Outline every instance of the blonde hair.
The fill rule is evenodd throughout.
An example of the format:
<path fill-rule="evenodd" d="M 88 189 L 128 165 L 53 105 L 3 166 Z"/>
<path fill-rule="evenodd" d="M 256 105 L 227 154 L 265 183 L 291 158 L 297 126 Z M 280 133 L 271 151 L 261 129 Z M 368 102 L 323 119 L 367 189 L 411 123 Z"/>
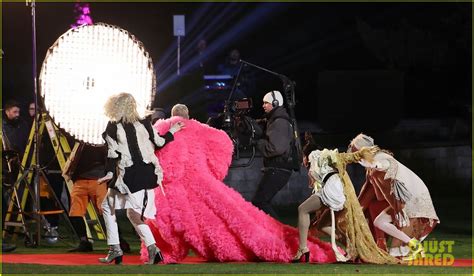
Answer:
<path fill-rule="evenodd" d="M 182 104 L 177 104 L 175 105 L 174 105 L 171 111 L 171 116 L 178 116 L 182 117 L 186 119 L 189 119 L 189 111 L 186 105 Z"/>
<path fill-rule="evenodd" d="M 111 121 L 117 122 L 121 120 L 125 123 L 132 123 L 140 120 L 140 116 L 138 115 L 136 102 L 132 94 L 123 92 L 112 96 L 108 98 L 104 106 L 105 114 Z"/>

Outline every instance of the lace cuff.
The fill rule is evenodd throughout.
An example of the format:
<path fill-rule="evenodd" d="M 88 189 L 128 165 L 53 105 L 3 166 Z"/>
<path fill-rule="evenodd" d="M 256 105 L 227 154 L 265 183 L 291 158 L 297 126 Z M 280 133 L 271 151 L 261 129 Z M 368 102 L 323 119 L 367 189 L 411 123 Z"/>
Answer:
<path fill-rule="evenodd" d="M 388 158 L 387 160 L 389 164 L 384 177 L 384 180 L 389 179 L 395 179 L 398 169 L 398 164 L 396 160 L 392 158 Z"/>

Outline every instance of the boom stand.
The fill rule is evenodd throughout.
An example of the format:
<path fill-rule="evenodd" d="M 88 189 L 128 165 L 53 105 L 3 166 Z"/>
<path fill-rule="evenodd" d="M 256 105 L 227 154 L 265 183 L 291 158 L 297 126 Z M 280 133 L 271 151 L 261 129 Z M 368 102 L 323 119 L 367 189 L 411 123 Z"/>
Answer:
<path fill-rule="evenodd" d="M 240 61 L 243 65 L 247 65 L 269 73 L 278 77 L 282 80 L 283 84 L 283 93 L 286 99 L 287 104 L 289 112 L 290 119 L 293 126 L 295 141 L 295 145 L 297 149 L 299 159 L 302 160 L 302 149 L 300 137 L 294 110 L 296 105 L 295 94 L 295 90 L 296 82 L 292 81 L 286 76 L 262 67 L 251 63 L 241 59 Z M 240 75 L 240 69 L 239 72 Z"/>

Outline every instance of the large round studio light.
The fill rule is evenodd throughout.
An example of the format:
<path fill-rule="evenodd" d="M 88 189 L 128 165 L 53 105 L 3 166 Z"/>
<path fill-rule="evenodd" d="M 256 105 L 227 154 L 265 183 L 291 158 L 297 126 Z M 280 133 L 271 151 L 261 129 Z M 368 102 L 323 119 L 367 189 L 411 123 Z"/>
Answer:
<path fill-rule="evenodd" d="M 127 92 L 133 94 L 137 102 L 139 114 L 144 116 L 147 109 L 149 109 L 155 94 L 155 79 L 152 60 L 140 41 L 126 31 L 118 27 L 101 23 L 86 25 L 71 29 L 65 33 L 49 48 L 40 72 L 40 89 L 46 108 L 53 119 L 60 127 L 79 140 L 93 145 L 104 144 L 101 134 L 105 129 L 108 120 L 104 114 L 104 105 L 107 98 L 112 95 L 122 92 Z"/>

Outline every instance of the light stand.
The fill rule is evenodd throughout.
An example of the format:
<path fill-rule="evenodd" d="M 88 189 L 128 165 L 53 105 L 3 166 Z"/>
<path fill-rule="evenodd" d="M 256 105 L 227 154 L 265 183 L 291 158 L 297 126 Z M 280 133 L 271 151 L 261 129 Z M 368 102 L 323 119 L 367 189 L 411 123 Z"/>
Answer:
<path fill-rule="evenodd" d="M 35 247 L 39 244 L 41 236 L 41 223 L 40 192 L 40 174 L 44 177 L 44 172 L 40 169 L 39 150 L 40 137 L 39 133 L 40 115 L 38 103 L 37 66 L 36 47 L 36 24 L 35 1 L 26 1 L 26 7 L 30 3 L 32 20 L 32 69 L 34 94 L 35 114 L 33 125 L 34 125 L 34 131 L 33 135 L 30 134 L 27 147 L 23 155 L 23 159 L 26 164 L 30 158 L 30 149 L 33 148 L 33 155 L 28 167 L 25 164 L 25 169 L 21 170 L 16 181 L 13 185 L 13 194 L 14 200 L 19 211 L 17 216 L 16 221 L 11 221 L 14 205 L 10 204 L 5 220 L 3 234 L 6 235 L 6 230 L 8 225 L 17 227 L 22 226 L 26 236 L 25 245 Z M 36 222 L 37 226 L 37 232 L 36 241 L 32 234 L 28 231 L 24 217 L 26 213 L 22 204 L 23 199 L 20 199 L 16 189 L 24 182 L 25 184 L 24 191 L 27 190 L 32 200 L 32 216 Z M 29 182 L 33 175 L 33 180 L 31 184 Z M 27 195 L 23 194 L 25 201 Z M 21 220 L 21 223 L 17 223 Z"/>
<path fill-rule="evenodd" d="M 39 98 L 37 74 L 36 36 L 36 23 L 35 0 L 26 3 L 26 5 L 30 4 L 32 20 L 32 68 L 34 95 L 34 101 L 36 113 L 34 118 L 33 129 L 31 129 L 28 144 L 23 155 L 22 165 L 26 168 L 21 171 L 13 187 L 15 204 L 10 203 L 7 215 L 5 219 L 5 226 L 23 227 L 24 233 L 26 237 L 25 242 L 25 246 L 35 247 L 39 245 L 41 240 L 41 227 L 43 223 L 48 226 L 50 226 L 44 215 L 50 215 L 64 213 L 64 209 L 43 212 L 41 209 L 40 196 L 41 198 L 41 183 L 40 178 L 44 179 L 47 185 L 50 189 L 56 203 L 60 206 L 60 202 L 49 184 L 45 173 L 41 167 L 40 156 L 41 131 L 45 128 L 45 119 L 46 115 L 39 111 Z M 33 218 L 36 223 L 36 237 L 28 230 L 24 216 L 26 214 Z M 29 195 L 24 193 L 26 189 L 32 200 L 32 212 L 24 212 L 24 206 Z M 20 199 L 17 190 L 23 182 L 25 184 L 21 201 Z M 11 213 L 17 213 L 16 222 L 11 219 Z M 14 205 L 18 208 L 19 212 L 13 211 Z M 3 233 L 5 236 L 7 228 L 5 227 Z M 31 156 L 31 149 L 33 149 L 33 153 Z M 52 234 L 48 229 L 47 233 Z M 17 222 L 21 220 L 21 223 Z"/>
<path fill-rule="evenodd" d="M 31 0 L 30 5 L 31 9 L 32 23 L 32 62 L 33 70 L 32 70 L 34 85 L 34 93 L 35 113 L 36 111 L 34 126 L 35 124 L 34 141 L 33 143 L 34 147 L 34 159 L 31 163 L 30 167 L 25 171 L 33 170 L 34 179 L 32 184 L 33 184 L 35 200 L 33 206 L 34 215 L 36 216 L 37 224 L 37 246 L 40 242 L 41 232 L 41 220 L 40 193 L 40 173 L 41 173 L 39 152 L 40 148 L 39 126 L 40 122 L 40 115 L 38 101 L 38 89 L 37 72 L 36 31 L 36 21 L 35 0 Z M 27 6 L 29 1 L 28 0 L 26 4 Z"/>

